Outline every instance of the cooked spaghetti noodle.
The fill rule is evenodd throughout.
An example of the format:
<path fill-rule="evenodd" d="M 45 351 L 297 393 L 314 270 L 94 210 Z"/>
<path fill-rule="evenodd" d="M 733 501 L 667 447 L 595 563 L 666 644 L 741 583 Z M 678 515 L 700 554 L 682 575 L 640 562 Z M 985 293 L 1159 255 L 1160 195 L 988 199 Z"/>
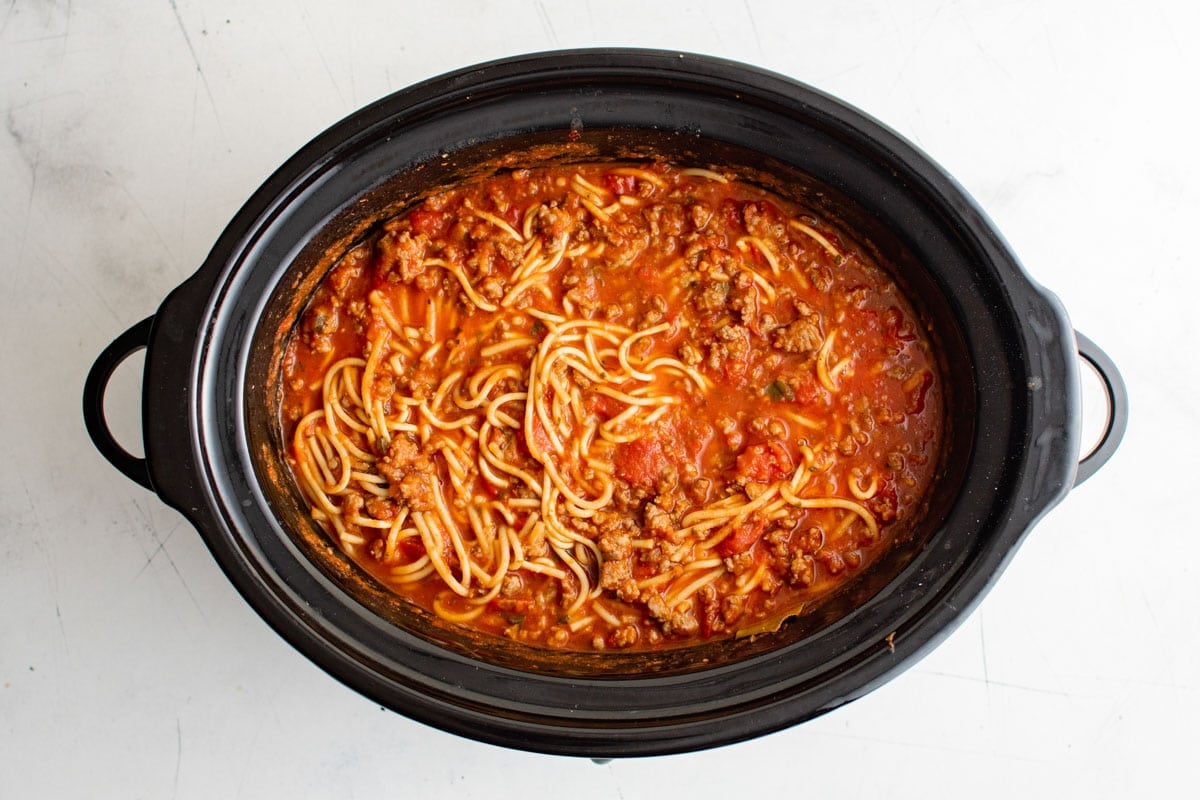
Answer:
<path fill-rule="evenodd" d="M 794 614 L 860 568 L 922 502 L 941 443 L 941 394 L 930 346 L 908 303 L 857 242 L 800 209 L 718 170 L 650 163 L 521 170 L 447 189 L 392 220 L 340 259 L 317 292 L 287 350 L 283 409 L 295 474 L 315 518 L 350 555 L 398 593 L 449 621 L 537 645 L 577 648 L 647 648 L 730 634 Z"/>

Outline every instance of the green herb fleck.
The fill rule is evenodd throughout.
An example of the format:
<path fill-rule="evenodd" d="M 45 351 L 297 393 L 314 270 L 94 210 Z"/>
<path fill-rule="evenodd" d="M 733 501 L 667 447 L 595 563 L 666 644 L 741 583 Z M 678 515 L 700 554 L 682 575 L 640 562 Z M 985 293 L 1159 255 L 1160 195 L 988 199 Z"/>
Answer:
<path fill-rule="evenodd" d="M 768 398 L 776 402 L 784 400 L 793 401 L 795 398 L 794 392 L 790 384 L 782 380 L 777 379 L 766 387 L 764 391 Z"/>

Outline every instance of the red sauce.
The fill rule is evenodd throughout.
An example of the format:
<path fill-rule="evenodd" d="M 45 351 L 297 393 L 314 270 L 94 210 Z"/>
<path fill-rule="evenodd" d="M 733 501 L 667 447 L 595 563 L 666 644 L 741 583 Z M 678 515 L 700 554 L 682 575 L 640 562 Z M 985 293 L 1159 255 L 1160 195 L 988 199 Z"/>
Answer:
<path fill-rule="evenodd" d="M 856 574 L 919 514 L 938 460 L 944 414 L 940 379 L 924 328 L 890 277 L 846 234 L 779 197 L 712 172 L 656 163 L 521 170 L 447 189 L 400 215 L 344 256 L 319 287 L 287 348 L 282 413 L 297 479 L 325 530 L 363 567 L 412 603 L 475 629 L 539 646 L 580 649 L 665 647 L 771 627 Z"/>

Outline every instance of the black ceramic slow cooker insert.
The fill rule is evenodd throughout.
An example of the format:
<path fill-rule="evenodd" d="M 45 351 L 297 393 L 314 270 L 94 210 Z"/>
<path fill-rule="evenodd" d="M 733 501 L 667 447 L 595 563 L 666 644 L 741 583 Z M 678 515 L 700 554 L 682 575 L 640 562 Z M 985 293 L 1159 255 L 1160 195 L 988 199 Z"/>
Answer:
<path fill-rule="evenodd" d="M 1120 375 L 1104 353 L 1074 331 L 1056 299 L 1031 281 L 993 226 L 960 187 L 926 156 L 879 123 L 832 97 L 786 78 L 738 63 L 687 54 L 634 50 L 586 50 L 521 56 L 455 72 L 395 93 L 335 124 L 289 160 L 259 188 L 222 233 L 205 263 L 148 318 L 121 335 L 97 359 L 84 389 L 84 415 L 95 445 L 115 466 L 187 516 L 242 595 L 285 639 L 339 680 L 388 708 L 445 730 L 509 747 L 600 758 L 686 751 L 738 741 L 796 724 L 860 696 L 895 675 L 948 635 L 981 599 L 1035 521 L 1110 457 L 1123 434 L 1127 405 Z M 945 461 L 921 528 L 827 602 L 772 634 L 657 653 L 558 654 L 464 633 L 397 599 L 344 557 L 316 527 L 284 461 L 278 410 L 280 349 L 311 292 L 340 253 L 377 223 L 441 185 L 509 166 L 653 157 L 732 170 L 760 180 L 856 230 L 897 269 L 896 277 L 929 323 L 941 357 L 951 409 Z M 126 355 L 146 347 L 142 413 L 145 459 L 130 456 L 110 435 L 101 407 L 107 380 Z M 1102 442 L 1080 462 L 1080 356 L 1098 369 L 1107 391 L 1109 421 Z"/>

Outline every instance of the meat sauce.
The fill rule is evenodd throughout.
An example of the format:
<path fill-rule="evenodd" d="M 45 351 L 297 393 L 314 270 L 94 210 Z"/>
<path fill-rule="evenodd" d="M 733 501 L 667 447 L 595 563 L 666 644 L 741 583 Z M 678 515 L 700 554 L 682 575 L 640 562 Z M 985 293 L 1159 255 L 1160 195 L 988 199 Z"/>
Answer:
<path fill-rule="evenodd" d="M 537 646 L 582 650 L 669 647 L 771 628 L 856 575 L 919 516 L 937 467 L 944 422 L 942 384 L 928 334 L 885 268 L 843 231 L 793 203 L 722 173 L 655 162 L 517 170 L 445 189 L 390 220 L 340 260 L 316 291 L 286 349 L 282 417 L 297 480 L 321 526 L 358 564 L 410 602 L 472 629 Z"/>

